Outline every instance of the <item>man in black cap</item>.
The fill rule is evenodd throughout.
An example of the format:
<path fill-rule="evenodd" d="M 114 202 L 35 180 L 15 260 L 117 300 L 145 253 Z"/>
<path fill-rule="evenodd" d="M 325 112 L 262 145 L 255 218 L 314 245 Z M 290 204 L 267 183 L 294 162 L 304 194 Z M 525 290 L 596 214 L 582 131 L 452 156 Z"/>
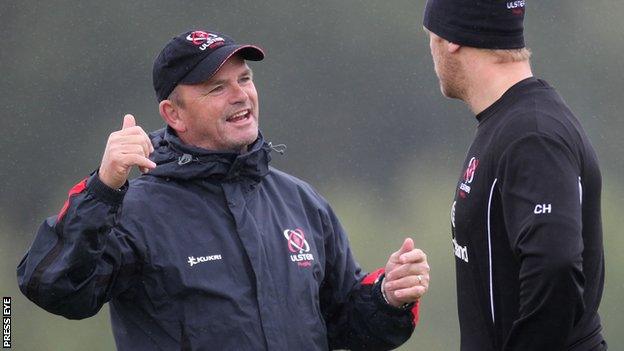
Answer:
<path fill-rule="evenodd" d="M 18 267 L 19 286 L 27 297 L 46 310 L 74 319 L 90 317 L 110 300 L 111 320 L 118 350 L 323 350 L 338 348 L 378 350 L 398 347 L 410 337 L 418 317 L 418 302 L 429 286 L 429 269 L 425 255 L 409 237 L 382 268 L 366 276 L 352 257 L 346 234 L 328 203 L 307 183 L 268 166 L 272 147 L 258 131 L 258 96 L 246 60 L 263 60 L 264 52 L 254 45 L 239 45 L 222 33 L 194 30 L 171 39 L 154 63 L 153 78 L 161 116 L 168 126 L 147 136 L 131 115 L 125 115 L 122 129 L 110 135 L 99 169 L 74 187 L 60 213 L 45 220 L 28 252 Z M 136 165 L 145 173 L 128 183 L 128 173 Z"/>
<path fill-rule="evenodd" d="M 562 99 L 547 82 L 533 77 L 529 61 L 530 53 L 524 46 L 523 29 L 526 1 L 464 0 L 428 0 L 424 16 L 424 26 L 430 37 L 430 47 L 442 92 L 445 96 L 462 100 L 470 107 L 478 122 L 476 136 L 467 154 L 457 186 L 451 212 L 453 250 L 456 257 L 457 291 L 462 351 L 508 350 L 527 351 L 549 350 L 604 350 L 607 346 L 601 334 L 601 323 L 597 312 L 603 288 L 604 265 L 600 206 L 601 178 L 596 155 L 579 122 Z"/>

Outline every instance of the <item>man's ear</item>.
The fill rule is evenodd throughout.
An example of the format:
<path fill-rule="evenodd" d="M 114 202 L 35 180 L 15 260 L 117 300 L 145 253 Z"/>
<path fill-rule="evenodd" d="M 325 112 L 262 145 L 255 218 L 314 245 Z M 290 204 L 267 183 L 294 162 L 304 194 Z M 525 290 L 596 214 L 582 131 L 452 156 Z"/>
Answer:
<path fill-rule="evenodd" d="M 448 52 L 451 53 L 455 53 L 460 50 L 461 46 L 455 43 L 451 42 L 449 42 L 448 47 Z"/>
<path fill-rule="evenodd" d="M 159 107 L 159 112 L 164 121 L 168 125 L 178 133 L 184 133 L 186 130 L 186 126 L 180 115 L 180 107 L 176 105 L 173 101 L 167 99 L 160 102 Z"/>

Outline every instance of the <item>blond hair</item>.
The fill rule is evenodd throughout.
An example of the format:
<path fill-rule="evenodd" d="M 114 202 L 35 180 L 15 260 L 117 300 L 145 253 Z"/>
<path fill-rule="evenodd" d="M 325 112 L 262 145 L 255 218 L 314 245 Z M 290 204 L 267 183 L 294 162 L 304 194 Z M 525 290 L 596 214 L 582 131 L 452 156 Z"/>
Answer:
<path fill-rule="evenodd" d="M 530 49 L 525 47 L 526 48 L 514 49 L 482 49 L 490 54 L 496 58 L 497 63 L 512 63 L 517 62 L 528 61 L 532 54 Z"/>

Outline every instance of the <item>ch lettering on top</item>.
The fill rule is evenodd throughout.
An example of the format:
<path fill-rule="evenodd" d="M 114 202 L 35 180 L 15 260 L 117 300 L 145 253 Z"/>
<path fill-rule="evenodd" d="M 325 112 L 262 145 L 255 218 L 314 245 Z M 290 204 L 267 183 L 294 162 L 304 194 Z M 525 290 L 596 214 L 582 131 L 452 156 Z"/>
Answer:
<path fill-rule="evenodd" d="M 552 204 L 537 204 L 535 207 L 533 212 L 538 215 L 545 214 L 550 214 L 552 211 Z"/>

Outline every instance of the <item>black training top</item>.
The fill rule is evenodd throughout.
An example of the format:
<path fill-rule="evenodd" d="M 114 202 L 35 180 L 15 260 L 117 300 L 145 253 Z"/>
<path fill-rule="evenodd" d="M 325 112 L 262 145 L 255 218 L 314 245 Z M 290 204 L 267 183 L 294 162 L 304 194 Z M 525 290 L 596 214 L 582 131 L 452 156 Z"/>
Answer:
<path fill-rule="evenodd" d="M 559 95 L 544 81 L 529 77 L 513 86 L 496 102 L 477 116 L 479 123 L 475 139 L 467 155 L 457 187 L 451 213 L 454 255 L 456 259 L 458 306 L 461 334 L 461 351 L 511 350 L 525 351 L 550 350 L 600 350 L 603 341 L 598 310 L 604 284 L 604 264 L 600 207 L 601 177 L 595 153 L 579 122 Z"/>

